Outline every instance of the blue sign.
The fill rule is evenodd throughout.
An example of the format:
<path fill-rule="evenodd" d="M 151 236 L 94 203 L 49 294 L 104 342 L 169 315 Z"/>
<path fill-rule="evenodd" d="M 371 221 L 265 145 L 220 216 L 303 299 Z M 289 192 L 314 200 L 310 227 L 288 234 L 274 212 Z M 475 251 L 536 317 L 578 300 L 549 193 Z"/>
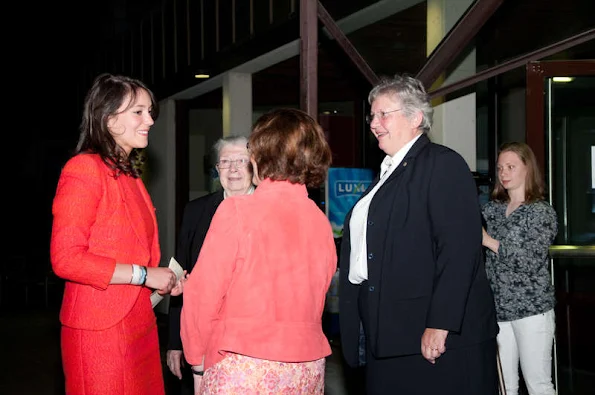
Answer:
<path fill-rule="evenodd" d="M 334 237 L 338 238 L 342 236 L 344 219 L 346 215 L 364 192 L 372 182 L 375 175 L 371 169 L 357 168 L 329 168 L 326 189 L 326 211 L 332 226 Z"/>

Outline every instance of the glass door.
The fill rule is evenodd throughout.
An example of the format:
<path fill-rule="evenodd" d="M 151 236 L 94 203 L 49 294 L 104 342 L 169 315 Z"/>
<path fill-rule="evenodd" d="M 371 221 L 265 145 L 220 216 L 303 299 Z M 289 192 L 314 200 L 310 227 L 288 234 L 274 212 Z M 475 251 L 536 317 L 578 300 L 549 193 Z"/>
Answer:
<path fill-rule="evenodd" d="M 593 157 L 595 152 L 595 100 L 593 96 L 595 89 L 595 75 L 593 76 L 559 76 L 546 78 L 546 104 L 547 140 L 549 156 L 547 168 L 550 188 L 550 195 L 558 210 L 562 227 L 558 239 L 559 244 L 583 246 L 595 244 L 595 177 Z"/>
<path fill-rule="evenodd" d="M 595 347 L 595 339 L 592 335 L 595 306 L 595 108 L 593 97 L 595 90 L 595 61 L 556 62 L 530 62 L 527 71 L 527 141 L 535 150 L 547 180 L 549 200 L 558 214 L 559 228 L 556 244 L 550 248 L 552 278 L 556 289 L 557 302 L 556 311 L 556 338 L 554 352 L 554 370 L 556 387 L 560 395 L 590 394 L 595 386 L 595 361 L 591 354 Z"/>

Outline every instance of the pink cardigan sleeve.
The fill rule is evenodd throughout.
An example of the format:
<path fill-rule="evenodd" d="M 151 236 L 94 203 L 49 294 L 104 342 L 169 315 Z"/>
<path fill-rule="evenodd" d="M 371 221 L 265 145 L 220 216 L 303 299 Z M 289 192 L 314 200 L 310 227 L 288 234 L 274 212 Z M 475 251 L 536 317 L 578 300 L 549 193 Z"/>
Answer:
<path fill-rule="evenodd" d="M 240 245 L 240 226 L 234 199 L 228 199 L 219 206 L 213 219 L 196 263 L 184 288 L 181 321 L 181 337 L 186 360 L 193 365 L 201 365 L 214 328 L 219 322 L 220 311 L 223 307 L 224 298 L 232 278 L 239 257 Z"/>

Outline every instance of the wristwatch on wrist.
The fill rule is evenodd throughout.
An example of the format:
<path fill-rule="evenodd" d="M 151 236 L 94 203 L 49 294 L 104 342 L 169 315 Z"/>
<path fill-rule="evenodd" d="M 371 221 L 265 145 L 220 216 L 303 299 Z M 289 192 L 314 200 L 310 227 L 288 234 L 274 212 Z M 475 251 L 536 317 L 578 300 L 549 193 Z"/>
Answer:
<path fill-rule="evenodd" d="M 193 367 L 191 367 L 191 370 L 193 374 L 198 376 L 202 376 L 204 375 L 204 371 L 201 371 L 197 370 Z"/>

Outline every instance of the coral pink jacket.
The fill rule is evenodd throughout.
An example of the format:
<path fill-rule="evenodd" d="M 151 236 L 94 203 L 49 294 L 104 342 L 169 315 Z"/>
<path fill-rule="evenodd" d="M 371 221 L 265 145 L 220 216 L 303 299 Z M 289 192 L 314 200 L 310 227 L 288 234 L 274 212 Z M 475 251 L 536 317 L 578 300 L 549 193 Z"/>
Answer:
<path fill-rule="evenodd" d="M 116 179 L 112 176 L 113 171 L 104 164 L 99 156 L 94 154 L 80 154 L 70 159 L 62 170 L 53 204 L 53 223 L 50 250 L 51 261 L 55 274 L 67 280 L 59 319 L 63 325 L 79 329 L 99 330 L 111 327 L 127 315 L 142 291 L 148 299 L 150 292 L 148 288 L 129 285 L 109 285 L 116 263 L 131 263 L 153 267 L 159 264 L 160 250 L 155 209 L 141 179 L 121 176 Z"/>
<path fill-rule="evenodd" d="M 192 365 L 201 365 L 204 356 L 205 369 L 220 361 L 228 351 L 262 359 L 289 362 L 313 361 L 331 354 L 330 346 L 322 330 L 321 320 L 327 291 L 337 263 L 336 250 L 330 223 L 325 215 L 308 196 L 305 186 L 284 181 L 272 181 L 265 179 L 256 189 L 254 194 L 227 198 L 219 207 L 213 219 L 196 264 L 184 288 L 181 324 L 181 335 L 186 358 Z"/>

